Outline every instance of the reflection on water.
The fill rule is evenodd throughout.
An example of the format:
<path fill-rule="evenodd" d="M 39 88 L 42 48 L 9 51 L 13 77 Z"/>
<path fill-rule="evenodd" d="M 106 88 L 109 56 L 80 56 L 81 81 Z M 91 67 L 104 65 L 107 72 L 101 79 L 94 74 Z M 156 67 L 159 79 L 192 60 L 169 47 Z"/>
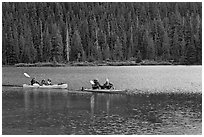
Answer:
<path fill-rule="evenodd" d="M 107 105 L 107 114 L 109 118 L 109 114 L 110 102 L 110 93 L 107 98 L 106 107 Z"/>
<path fill-rule="evenodd" d="M 94 110 L 95 100 L 95 96 L 97 95 L 93 94 L 91 97 L 91 102 L 90 100 L 91 108 L 91 118 L 93 121 L 94 123 Z"/>
<path fill-rule="evenodd" d="M 100 97 L 105 96 L 105 101 L 102 101 L 100 105 L 99 103 L 99 106 L 96 106 L 100 108 L 104 103 L 106 106 L 106 110 L 103 111 L 103 113 L 106 113 L 107 120 L 109 118 L 110 108 L 110 98 L 111 94 L 105 94 L 101 96 L 101 94 L 93 93 L 90 98 L 91 113 L 91 116 L 92 124 L 96 123 L 95 122 L 95 114 L 97 115 L 97 108 L 95 113 L 94 111 L 95 111 L 95 106 L 96 98 L 102 98 Z M 116 96 L 118 95 L 113 95 Z M 100 113 L 100 110 L 99 111 Z"/>
<path fill-rule="evenodd" d="M 128 95 L 113 94 L 79 93 L 69 92 L 66 90 L 36 90 L 28 89 L 24 90 L 20 89 L 17 90 L 13 89 L 3 89 L 2 100 L 2 134 L 175 134 L 202 134 L 202 94 L 166 94 L 140 94 L 132 96 Z"/>

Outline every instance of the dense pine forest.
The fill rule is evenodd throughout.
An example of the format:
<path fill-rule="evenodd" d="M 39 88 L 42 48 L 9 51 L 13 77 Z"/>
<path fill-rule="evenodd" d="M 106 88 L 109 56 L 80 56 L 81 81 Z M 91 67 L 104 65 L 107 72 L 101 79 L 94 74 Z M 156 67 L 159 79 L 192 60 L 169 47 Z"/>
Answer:
<path fill-rule="evenodd" d="M 168 61 L 172 60 L 184 64 L 202 64 L 202 3 L 184 3 L 186 2 L 178 3 L 137 3 L 127 2 L 102 3 L 96 2 L 80 3 L 76 2 L 70 3 L 48 3 L 44 2 L 38 3 L 31 2 L 13 3 L 4 2 L 2 5 L 2 65 L 21 63 L 52 62 L 66 63 L 72 61 L 86 61 L 90 62 L 97 61 L 123 61 L 132 60 L 139 62 L 142 60 Z"/>

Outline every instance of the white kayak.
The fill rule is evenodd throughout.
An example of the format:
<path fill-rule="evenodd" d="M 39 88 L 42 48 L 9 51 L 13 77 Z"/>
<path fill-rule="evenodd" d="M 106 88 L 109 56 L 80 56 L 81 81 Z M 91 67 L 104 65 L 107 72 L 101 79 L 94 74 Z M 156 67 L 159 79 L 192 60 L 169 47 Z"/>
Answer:
<path fill-rule="evenodd" d="M 32 84 L 34 85 L 23 84 L 23 88 L 45 88 L 58 89 L 66 89 L 68 86 L 68 84 L 56 84 L 50 85 L 46 85 Z"/>
<path fill-rule="evenodd" d="M 83 89 L 83 91 L 89 92 L 102 93 L 119 93 L 124 91 L 125 90 L 111 89 Z"/>

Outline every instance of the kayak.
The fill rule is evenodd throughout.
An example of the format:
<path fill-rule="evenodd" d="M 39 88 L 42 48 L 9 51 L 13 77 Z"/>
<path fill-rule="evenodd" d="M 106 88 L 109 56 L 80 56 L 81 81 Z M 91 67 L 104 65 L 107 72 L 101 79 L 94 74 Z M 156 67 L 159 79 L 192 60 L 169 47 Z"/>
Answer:
<path fill-rule="evenodd" d="M 42 86 L 38 84 L 29 85 L 27 84 L 23 84 L 23 88 L 45 88 L 58 89 L 66 89 L 68 86 L 68 84 L 60 84 L 46 85 L 42 85 Z"/>
<path fill-rule="evenodd" d="M 119 93 L 124 91 L 124 90 L 110 89 L 83 89 L 83 91 L 89 92 L 102 93 Z"/>

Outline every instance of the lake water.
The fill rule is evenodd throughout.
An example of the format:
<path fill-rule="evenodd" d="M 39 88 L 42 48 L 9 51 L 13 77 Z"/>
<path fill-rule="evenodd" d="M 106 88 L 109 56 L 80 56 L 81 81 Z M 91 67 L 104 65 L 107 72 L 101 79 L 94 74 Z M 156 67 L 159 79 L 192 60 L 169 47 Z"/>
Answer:
<path fill-rule="evenodd" d="M 22 67 L 24 68 L 8 67 L 2 67 L 2 83 L 6 85 L 21 85 L 21 87 L 23 83 L 30 83 L 30 79 L 25 77 L 23 74 L 24 72 L 28 73 L 31 77 L 35 77 L 39 81 L 43 79 L 51 78 L 53 83 L 65 82 L 69 84 L 69 89 L 81 89 L 81 87 L 90 87 L 89 81 L 95 78 L 99 79 L 100 83 L 104 83 L 107 77 L 114 85 L 118 89 L 129 89 L 152 90 L 162 90 L 162 91 L 170 89 L 170 90 L 175 89 L 189 90 L 201 92 L 202 86 L 202 66 L 124 66 L 118 67 L 111 66 L 99 67 L 58 67 L 60 68 L 46 67 L 39 68 L 35 67 L 31 68 Z"/>
<path fill-rule="evenodd" d="M 201 66 L 161 66 L 157 67 L 148 66 L 140 67 L 86 67 L 40 68 L 26 68 L 2 67 L 2 85 L 21 85 L 24 83 L 29 83 L 29 79 L 24 77 L 22 73 L 26 72 L 30 75 L 40 79 L 47 77 L 52 79 L 53 83 L 64 82 L 69 84 L 69 90 L 45 89 L 24 89 L 20 87 L 2 87 L 2 134 L 54 134 L 83 134 L 98 134 L 102 135 L 113 134 L 140 134 L 144 135 L 149 134 L 169 134 L 173 135 L 182 134 L 202 134 L 202 71 Z M 82 87 L 90 87 L 89 80 L 97 77 L 102 83 L 107 78 L 112 81 L 117 89 L 130 89 L 137 93 L 137 89 L 147 92 L 132 95 L 118 94 L 104 94 L 100 93 L 96 94 L 76 91 L 73 89 L 79 89 Z"/>

